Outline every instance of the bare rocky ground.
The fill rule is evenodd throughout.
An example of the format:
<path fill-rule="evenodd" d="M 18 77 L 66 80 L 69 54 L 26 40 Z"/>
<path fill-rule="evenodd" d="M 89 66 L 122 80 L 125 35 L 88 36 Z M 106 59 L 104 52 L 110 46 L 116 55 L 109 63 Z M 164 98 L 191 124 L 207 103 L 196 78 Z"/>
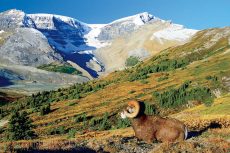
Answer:
<path fill-rule="evenodd" d="M 38 141 L 40 140 L 29 142 L 25 142 L 25 141 L 9 143 L 4 145 L 4 147 L 0 143 L 0 149 L 5 148 L 3 149 L 10 151 L 25 152 L 38 153 L 43 152 L 41 153 L 58 152 L 67 152 L 90 153 L 228 153 L 230 150 L 230 140 L 220 136 L 215 136 L 212 134 L 222 132 L 229 129 L 212 129 L 214 130 L 209 130 L 198 136 L 188 138 L 188 139 L 182 142 L 166 143 L 154 142 L 150 144 L 146 143 L 143 141 L 139 140 L 133 136 L 111 135 L 106 132 L 101 131 L 96 133 L 102 133 L 107 134 L 103 137 L 102 135 L 98 136 L 101 138 L 96 137 L 92 137 L 87 134 L 83 137 L 81 137 L 85 139 L 79 139 L 79 137 L 72 139 L 64 139 L 62 138 L 54 140 L 54 139 L 50 140 Z M 230 133 L 226 133 L 227 136 Z"/>

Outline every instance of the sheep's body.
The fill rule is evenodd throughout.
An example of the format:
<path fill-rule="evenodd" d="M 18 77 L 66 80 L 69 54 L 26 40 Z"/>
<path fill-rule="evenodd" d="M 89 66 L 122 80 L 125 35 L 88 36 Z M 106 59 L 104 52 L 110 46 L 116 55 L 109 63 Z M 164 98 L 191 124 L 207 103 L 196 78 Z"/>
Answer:
<path fill-rule="evenodd" d="M 181 141 L 185 139 L 186 139 L 186 131 L 187 133 L 186 127 L 183 123 L 178 120 L 174 119 L 164 118 L 157 116 L 150 116 L 142 115 L 135 118 L 131 119 L 133 130 L 134 128 L 135 135 L 136 137 L 145 141 L 149 143 L 151 143 L 156 140 L 158 141 L 165 142 L 170 142 Z"/>

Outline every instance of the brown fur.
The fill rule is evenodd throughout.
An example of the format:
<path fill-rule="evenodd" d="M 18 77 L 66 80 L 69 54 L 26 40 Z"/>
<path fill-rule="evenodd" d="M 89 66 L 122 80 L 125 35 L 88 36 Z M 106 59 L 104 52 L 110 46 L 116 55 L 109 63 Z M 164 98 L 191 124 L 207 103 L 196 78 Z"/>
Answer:
<path fill-rule="evenodd" d="M 153 141 L 170 142 L 181 141 L 185 139 L 185 128 L 186 128 L 184 124 L 178 120 L 174 119 L 167 118 L 163 118 L 158 116 L 151 116 L 141 115 L 137 117 L 132 119 L 131 120 L 132 126 L 134 130 L 135 134 L 136 137 L 145 141 L 149 143 L 152 143 Z"/>

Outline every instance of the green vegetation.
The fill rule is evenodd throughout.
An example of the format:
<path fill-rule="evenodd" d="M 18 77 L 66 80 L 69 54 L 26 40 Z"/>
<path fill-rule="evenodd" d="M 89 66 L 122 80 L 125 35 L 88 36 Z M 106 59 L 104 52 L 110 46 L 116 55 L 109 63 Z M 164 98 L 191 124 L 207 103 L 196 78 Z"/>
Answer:
<path fill-rule="evenodd" d="M 32 129 L 34 126 L 32 124 L 32 120 L 27 116 L 28 114 L 24 111 L 20 113 L 17 111 L 15 111 L 12 115 L 9 121 L 8 131 L 9 135 L 9 139 L 12 140 L 33 139 L 31 138 L 34 138 L 36 136 Z"/>
<path fill-rule="evenodd" d="M 81 75 L 82 73 L 76 69 L 71 66 L 72 65 L 66 64 L 61 64 L 63 65 L 59 64 L 46 64 L 48 65 L 44 65 L 37 67 L 40 69 L 53 72 L 65 73 L 70 74 L 77 75 Z"/>
<path fill-rule="evenodd" d="M 26 108 L 31 109 L 35 112 L 40 112 L 41 115 L 44 115 L 50 112 L 49 103 L 54 102 L 65 100 L 80 99 L 84 97 L 89 93 L 95 92 L 99 90 L 112 83 L 114 82 L 106 81 L 102 81 L 98 82 L 89 82 L 81 84 L 78 83 L 68 88 L 59 89 L 56 91 L 47 91 L 39 92 L 36 94 L 32 94 L 32 96 L 20 99 L 14 103 L 13 108 L 17 110 L 21 110 Z M 11 111 L 10 109 L 6 109 L 0 108 L 0 117 L 3 117 L 9 114 Z M 71 103 L 68 105 L 72 106 L 76 104 L 75 103 Z"/>
<path fill-rule="evenodd" d="M 159 72 L 165 72 L 173 70 L 184 67 L 189 64 L 189 60 L 185 59 L 177 59 L 179 60 L 171 59 L 164 59 L 159 62 L 142 67 L 138 68 L 137 69 L 136 71 L 131 74 L 128 80 L 132 82 L 132 81 L 145 79 L 149 77 L 148 74 Z"/>
<path fill-rule="evenodd" d="M 116 124 L 115 129 L 117 129 L 126 128 L 131 126 L 131 123 L 129 119 L 127 118 L 124 119 L 120 118 L 119 118 Z"/>
<path fill-rule="evenodd" d="M 206 77 L 207 80 L 216 81 L 219 79 L 215 76 L 210 76 L 210 75 Z"/>
<path fill-rule="evenodd" d="M 108 112 L 106 112 L 103 117 L 102 120 L 99 125 L 99 130 L 109 130 L 111 128 L 111 124 L 109 120 L 109 116 Z"/>
<path fill-rule="evenodd" d="M 227 114 L 229 114 L 230 104 L 228 101 L 224 101 L 226 102 L 220 103 L 218 104 L 213 107 L 208 107 L 210 108 L 202 110 L 199 112 L 203 115 L 212 114 L 219 115 L 224 114 L 222 115 Z"/>
<path fill-rule="evenodd" d="M 40 115 L 42 116 L 47 114 L 51 111 L 50 106 L 50 104 L 46 104 L 40 107 Z"/>
<path fill-rule="evenodd" d="M 139 58 L 134 56 L 130 56 L 130 57 L 126 59 L 125 65 L 128 67 L 130 67 L 134 66 L 139 63 Z"/>
<path fill-rule="evenodd" d="M 74 116 L 74 120 L 77 124 L 79 122 L 83 122 L 84 121 L 85 122 L 87 117 L 86 114 L 87 113 L 82 113 L 84 114 L 80 114 L 75 117 Z"/>
<path fill-rule="evenodd" d="M 153 95 L 157 100 L 159 103 L 161 107 L 172 108 L 184 105 L 185 104 L 189 101 L 187 100 L 197 100 L 202 102 L 206 105 L 208 106 L 212 104 L 214 98 L 209 88 L 203 87 L 193 87 L 189 89 L 191 82 L 192 81 L 187 81 L 177 89 L 170 89 L 161 93 L 157 92 L 154 92 Z"/>
<path fill-rule="evenodd" d="M 68 138 L 75 138 L 75 137 L 77 130 L 72 128 L 68 131 Z"/>
<path fill-rule="evenodd" d="M 157 109 L 155 105 L 151 104 L 145 102 L 145 112 L 143 112 L 147 115 L 154 115 L 158 114 L 158 113 Z"/>
<path fill-rule="evenodd" d="M 66 131 L 64 126 L 60 126 L 60 127 L 49 129 L 48 133 L 46 134 L 50 135 L 63 134 L 64 134 L 68 131 Z"/>

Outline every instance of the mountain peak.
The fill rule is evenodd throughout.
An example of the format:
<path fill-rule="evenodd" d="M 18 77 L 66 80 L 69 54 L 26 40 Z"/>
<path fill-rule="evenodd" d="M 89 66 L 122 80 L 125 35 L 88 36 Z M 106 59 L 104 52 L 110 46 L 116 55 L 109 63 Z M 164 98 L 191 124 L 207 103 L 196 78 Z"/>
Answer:
<path fill-rule="evenodd" d="M 143 24 L 150 22 L 148 21 L 158 20 L 158 18 L 152 15 L 147 12 L 143 12 L 132 16 L 125 17 L 114 21 L 110 24 L 124 22 L 132 22 L 137 25 L 145 25 Z"/>
<path fill-rule="evenodd" d="M 13 9 L 9 9 L 11 10 L 8 10 L 2 13 L 9 14 L 26 14 L 21 10 Z"/>
<path fill-rule="evenodd" d="M 137 16 L 135 18 L 136 24 L 141 25 L 146 23 L 152 20 L 157 19 L 157 18 L 153 16 L 154 15 L 147 13 L 149 12 L 142 12 L 144 13 L 140 13 L 134 16 Z"/>
<path fill-rule="evenodd" d="M 22 27 L 25 25 L 23 24 L 25 17 L 25 13 L 23 11 L 14 9 L 13 9 L 0 13 L 0 19 L 1 21 L 0 28 L 4 30 L 4 29 L 11 28 Z"/>

